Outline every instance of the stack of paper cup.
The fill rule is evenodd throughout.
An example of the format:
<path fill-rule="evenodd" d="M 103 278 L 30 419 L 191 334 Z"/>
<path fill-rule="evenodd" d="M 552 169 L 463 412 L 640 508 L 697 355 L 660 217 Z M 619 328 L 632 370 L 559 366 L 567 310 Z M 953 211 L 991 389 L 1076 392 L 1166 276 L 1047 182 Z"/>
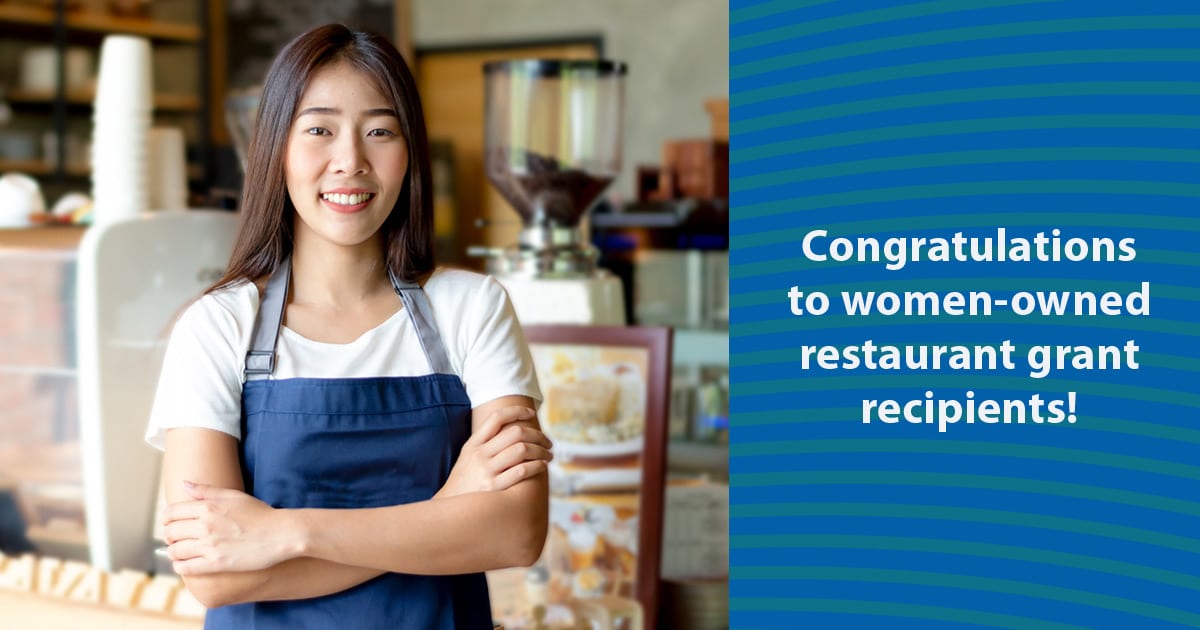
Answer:
<path fill-rule="evenodd" d="M 93 223 L 113 222 L 136 216 L 148 209 L 149 203 L 147 139 L 152 117 L 152 90 L 151 47 L 148 39 L 123 35 L 110 35 L 104 39 L 101 50 L 94 108 L 92 150 L 92 169 Z"/>
<path fill-rule="evenodd" d="M 151 210 L 173 210 L 186 209 L 188 192 L 187 183 L 186 150 L 183 130 L 177 127 L 154 127 L 149 130 L 148 150 L 149 162 L 149 206 Z"/>

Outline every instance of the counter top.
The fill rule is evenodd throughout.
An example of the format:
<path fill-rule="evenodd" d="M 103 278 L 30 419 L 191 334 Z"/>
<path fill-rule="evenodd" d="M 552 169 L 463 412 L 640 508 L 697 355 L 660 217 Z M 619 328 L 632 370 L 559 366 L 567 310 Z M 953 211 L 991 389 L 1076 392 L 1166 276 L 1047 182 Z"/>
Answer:
<path fill-rule="evenodd" d="M 23 250 L 75 250 L 78 246 L 83 234 L 88 226 L 70 225 L 68 226 L 49 226 L 11 229 L 0 229 L 0 250 L 18 249 Z"/>
<path fill-rule="evenodd" d="M 134 569 L 110 573 L 83 562 L 64 562 L 58 558 L 25 554 L 18 557 L 0 555 L 0 608 L 5 628 L 87 628 L 91 630 L 201 630 L 206 610 L 185 588 L 177 576 L 153 576 Z"/>
<path fill-rule="evenodd" d="M 5 622 L 16 624 L 8 627 L 33 628 L 88 628 L 94 630 L 201 630 L 204 619 L 188 619 L 140 610 L 79 602 L 34 593 L 0 589 L 0 610 L 4 611 Z"/>

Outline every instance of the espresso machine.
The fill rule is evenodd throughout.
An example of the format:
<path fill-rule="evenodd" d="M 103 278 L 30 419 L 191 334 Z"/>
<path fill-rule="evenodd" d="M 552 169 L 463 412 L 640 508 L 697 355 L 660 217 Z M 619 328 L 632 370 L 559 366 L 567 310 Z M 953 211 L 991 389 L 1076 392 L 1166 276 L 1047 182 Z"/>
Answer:
<path fill-rule="evenodd" d="M 487 269 L 505 286 L 522 324 L 567 324 L 626 325 L 622 280 L 596 264 L 599 254 L 580 231 L 583 217 L 619 173 L 621 164 L 625 63 L 606 60 L 531 60 L 492 61 L 484 66 L 486 103 L 484 168 L 489 182 L 518 213 L 523 223 L 517 243 L 501 248 L 470 248 L 469 253 L 488 257 Z"/>

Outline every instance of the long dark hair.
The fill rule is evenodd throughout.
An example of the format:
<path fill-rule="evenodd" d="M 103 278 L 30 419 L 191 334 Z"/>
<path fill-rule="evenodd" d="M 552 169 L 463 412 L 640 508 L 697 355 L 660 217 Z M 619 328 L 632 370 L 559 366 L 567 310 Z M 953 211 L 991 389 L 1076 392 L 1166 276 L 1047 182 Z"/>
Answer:
<path fill-rule="evenodd" d="M 253 281 L 272 273 L 292 251 L 295 210 L 287 191 L 284 166 L 288 139 L 299 100 L 314 74 L 327 65 L 342 61 L 367 76 L 379 92 L 390 100 L 399 116 L 401 133 L 407 141 L 409 160 L 408 171 L 396 203 L 381 228 L 387 265 L 400 278 L 413 281 L 433 270 L 433 216 L 431 171 L 426 128 L 414 77 L 394 45 L 380 34 L 353 30 L 339 23 L 314 28 L 290 41 L 275 59 L 266 75 L 253 132 L 247 152 L 241 207 L 241 222 L 226 272 L 210 291 L 244 280 Z"/>

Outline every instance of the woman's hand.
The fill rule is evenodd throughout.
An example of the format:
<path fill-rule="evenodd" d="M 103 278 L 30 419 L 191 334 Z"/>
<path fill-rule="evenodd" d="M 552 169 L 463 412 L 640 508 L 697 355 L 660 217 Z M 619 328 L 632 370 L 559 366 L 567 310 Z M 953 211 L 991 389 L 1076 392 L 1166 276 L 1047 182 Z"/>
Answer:
<path fill-rule="evenodd" d="M 265 569 L 301 555 L 301 545 L 289 537 L 292 532 L 284 520 L 286 511 L 275 509 L 252 496 L 240 491 L 186 482 L 183 482 L 192 500 L 170 503 L 164 512 L 165 537 L 175 572 L 181 576 Z"/>
<path fill-rule="evenodd" d="M 536 414 L 535 410 L 522 406 L 507 406 L 494 411 L 465 442 L 447 481 L 434 498 L 452 496 L 473 492 L 504 490 L 525 479 L 544 473 L 552 456 L 550 450 L 552 444 L 545 434 L 534 426 Z"/>

